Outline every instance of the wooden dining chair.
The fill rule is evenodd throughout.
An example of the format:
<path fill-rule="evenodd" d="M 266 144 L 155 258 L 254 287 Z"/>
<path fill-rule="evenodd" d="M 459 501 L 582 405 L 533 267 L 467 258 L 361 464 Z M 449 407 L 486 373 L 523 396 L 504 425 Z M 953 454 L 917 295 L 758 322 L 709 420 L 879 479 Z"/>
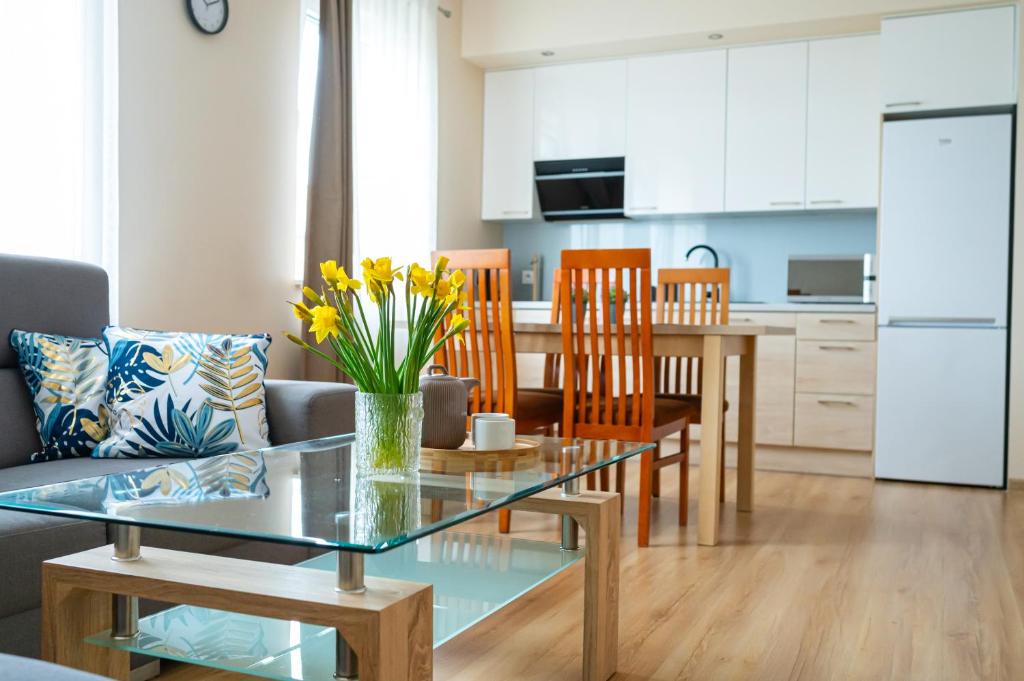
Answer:
<path fill-rule="evenodd" d="M 655 308 L 656 323 L 701 325 L 729 323 L 729 302 L 730 270 L 726 268 L 673 268 L 659 269 Z M 691 406 L 693 410 L 689 420 L 691 424 L 700 424 L 701 412 L 700 383 L 703 373 L 700 358 L 657 358 L 655 364 L 655 387 L 658 397 L 681 400 Z M 719 494 L 720 501 L 724 500 L 724 419 L 723 421 L 721 468 Z M 660 495 L 660 474 L 656 463 L 653 484 L 654 497 Z M 683 438 L 683 448 L 688 449 L 689 439 L 687 431 Z M 724 408 L 729 409 L 726 401 Z"/>
<path fill-rule="evenodd" d="M 515 419 L 518 433 L 528 433 L 549 429 L 561 419 L 561 396 L 526 394 L 518 388 L 512 316 L 512 301 L 510 281 L 510 253 L 508 249 L 466 250 L 435 251 L 432 256 L 434 264 L 442 256 L 449 258 L 449 269 L 461 269 L 466 277 L 465 290 L 469 309 L 460 311 L 469 322 L 462 344 L 450 339 L 435 355 L 435 362 L 445 365 L 453 376 L 477 378 L 481 385 L 471 393 L 470 413 L 487 412 L 507 413 Z"/>
<path fill-rule="evenodd" d="M 649 545 L 654 460 L 689 465 L 683 450 L 669 457 L 660 457 L 660 440 L 675 433 L 686 434 L 691 407 L 683 401 L 655 397 L 650 258 L 650 249 L 611 249 L 607 250 L 566 250 L 562 252 L 559 302 L 561 311 L 564 372 L 563 385 L 563 424 L 566 437 L 610 439 L 655 443 L 657 449 L 642 453 L 639 491 L 638 546 Z M 684 486 L 680 491 L 680 503 L 685 507 L 687 491 Z M 617 289 L 616 304 L 611 306 L 612 286 Z"/>
<path fill-rule="evenodd" d="M 443 364 L 453 376 L 477 378 L 481 385 L 471 393 L 468 414 L 483 412 L 508 413 L 516 422 L 516 429 L 518 433 L 550 432 L 562 418 L 562 399 L 560 394 L 518 390 L 513 328 L 509 249 L 436 250 L 432 255 L 433 264 L 442 256 L 449 258 L 448 269 L 461 269 L 466 277 L 465 290 L 469 309 L 460 311 L 469 322 L 462 344 L 450 339 L 435 355 L 435 363 Z M 502 508 L 499 512 L 499 530 L 509 532 L 511 513 Z M 441 335 L 447 327 L 448 320 L 444 320 Z"/>

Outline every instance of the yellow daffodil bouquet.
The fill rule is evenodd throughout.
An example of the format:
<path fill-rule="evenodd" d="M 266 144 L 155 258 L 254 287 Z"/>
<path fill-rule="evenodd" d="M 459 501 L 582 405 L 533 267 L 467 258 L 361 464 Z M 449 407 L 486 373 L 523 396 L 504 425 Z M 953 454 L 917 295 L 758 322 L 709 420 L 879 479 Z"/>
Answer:
<path fill-rule="evenodd" d="M 402 269 L 393 267 L 390 257 L 375 259 L 366 258 L 362 263 L 362 281 L 351 278 L 334 260 L 321 263 L 323 283 L 319 292 L 307 286 L 303 289 L 304 301 L 292 303 L 296 317 L 309 326 L 318 346 L 328 345 L 325 351 L 292 334 L 286 334 L 288 338 L 350 376 L 360 391 L 356 398 L 356 444 L 369 463 L 364 467 L 377 471 L 407 471 L 418 463 L 419 441 L 423 413 L 419 382 L 420 373 L 439 349 L 451 338 L 460 343 L 468 322 L 459 311 L 466 308 L 465 275 L 461 270 L 448 271 L 448 258 L 442 257 L 431 270 L 414 263 Z M 408 335 L 404 357 L 397 358 L 396 341 L 399 298 L 403 298 Z M 370 303 L 365 305 L 359 291 L 364 287 Z M 396 281 L 404 281 L 406 285 L 396 287 Z M 374 314 L 376 325 L 368 323 Z"/>
<path fill-rule="evenodd" d="M 407 394 L 419 391 L 419 374 L 446 341 L 453 338 L 459 343 L 469 322 L 457 311 L 465 308 L 465 276 L 461 270 L 447 271 L 447 258 L 441 258 L 431 271 L 415 263 L 403 269 L 393 268 L 389 256 L 374 260 L 367 258 L 361 263 L 364 280 L 352 279 L 333 259 L 320 264 L 325 286 L 318 292 L 307 286 L 302 290 L 306 302 L 291 303 L 297 318 L 310 324 L 309 331 L 314 334 L 319 346 L 326 341 L 333 352 L 333 357 L 289 333 L 289 339 L 330 363 L 351 377 L 361 392 L 380 394 Z M 405 357 L 396 361 L 396 281 L 408 281 L 403 293 L 408 333 L 408 340 Z M 356 292 L 364 286 L 377 318 L 376 333 L 372 330 L 361 298 Z M 439 335 L 444 321 L 451 314 L 451 318 L 444 333 Z"/>

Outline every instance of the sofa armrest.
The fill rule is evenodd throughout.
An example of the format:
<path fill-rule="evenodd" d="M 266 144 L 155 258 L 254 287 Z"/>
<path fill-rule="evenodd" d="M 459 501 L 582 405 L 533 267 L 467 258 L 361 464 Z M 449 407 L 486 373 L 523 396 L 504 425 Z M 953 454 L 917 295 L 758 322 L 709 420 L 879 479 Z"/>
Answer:
<path fill-rule="evenodd" d="M 281 445 L 335 435 L 354 432 L 354 398 L 357 388 L 353 385 L 339 383 L 267 379 L 265 383 L 270 440 L 273 445 Z"/>

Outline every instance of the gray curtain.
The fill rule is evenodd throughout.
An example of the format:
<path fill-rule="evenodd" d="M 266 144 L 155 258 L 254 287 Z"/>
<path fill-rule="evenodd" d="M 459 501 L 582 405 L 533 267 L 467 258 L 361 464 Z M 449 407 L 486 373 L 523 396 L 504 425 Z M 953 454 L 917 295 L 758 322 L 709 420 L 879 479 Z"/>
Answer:
<path fill-rule="evenodd" d="M 352 0 L 320 0 L 320 46 L 314 118 L 312 126 L 304 282 L 318 291 L 322 283 L 319 262 L 334 259 L 352 275 L 353 238 L 352 139 Z M 307 352 L 304 356 L 304 378 L 308 380 L 345 381 L 346 377 L 325 361 Z M 306 341 L 314 345 L 315 339 L 306 332 Z"/>

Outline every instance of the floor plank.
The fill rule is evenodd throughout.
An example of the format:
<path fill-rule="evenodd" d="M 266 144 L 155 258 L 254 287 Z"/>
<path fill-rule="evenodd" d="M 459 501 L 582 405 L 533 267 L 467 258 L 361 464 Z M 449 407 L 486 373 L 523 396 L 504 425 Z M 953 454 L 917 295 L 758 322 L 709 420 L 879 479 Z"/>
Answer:
<path fill-rule="evenodd" d="M 720 546 L 696 546 L 696 474 L 691 474 L 691 524 L 677 528 L 675 470 L 665 469 L 662 498 L 655 500 L 651 547 L 635 549 L 636 495 L 627 496 L 624 522 L 619 670 L 615 681 L 706 679 L 882 679 L 935 681 L 961 679 L 1022 679 L 1024 668 L 1024 493 L 871 481 L 866 479 L 758 471 L 755 514 L 735 513 L 734 471 L 729 470 Z M 450 681 L 577 681 L 580 674 L 582 571 L 578 565 L 435 651 L 435 678 Z M 517 511 L 513 518 L 513 536 L 554 540 L 559 532 L 554 518 Z M 189 673 L 180 668 L 167 670 L 160 679 L 206 678 L 224 680 L 235 677 Z M 492 533 L 497 521 L 490 517 L 471 522 L 465 529 Z M 635 489 L 637 465 L 629 464 L 630 490 Z"/>

